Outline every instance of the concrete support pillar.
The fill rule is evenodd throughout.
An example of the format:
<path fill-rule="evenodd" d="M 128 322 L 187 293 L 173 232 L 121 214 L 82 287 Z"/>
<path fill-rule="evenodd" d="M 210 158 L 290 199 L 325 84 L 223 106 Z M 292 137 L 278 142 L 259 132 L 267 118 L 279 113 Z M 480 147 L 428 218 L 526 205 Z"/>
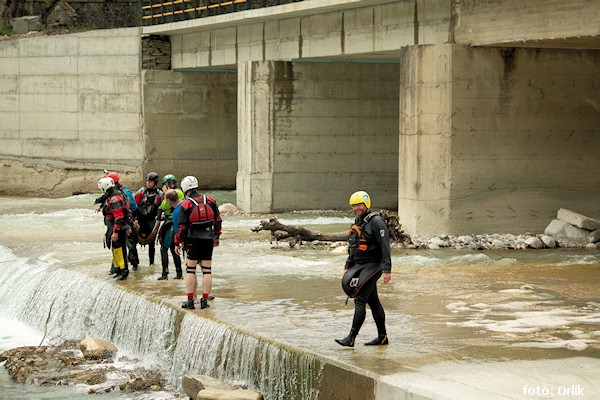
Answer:
<path fill-rule="evenodd" d="M 450 164 L 451 160 L 451 77 L 452 45 L 433 45 L 431 46 L 410 46 L 404 49 L 401 56 L 402 64 L 400 80 L 399 184 L 398 209 L 401 223 L 407 232 L 414 233 L 446 232 L 449 228 L 449 219 L 451 188 Z"/>
<path fill-rule="evenodd" d="M 397 199 L 398 137 L 398 64 L 353 63 L 275 62 L 254 61 L 239 63 L 238 68 L 238 90 L 239 168 L 237 178 L 237 205 L 244 211 L 263 212 L 310 209 L 347 209 L 349 195 L 356 190 L 366 190 L 371 194 L 375 208 L 395 208 Z"/>
<path fill-rule="evenodd" d="M 236 189 L 237 193 L 237 206 L 244 211 L 261 212 L 268 212 L 272 210 L 273 204 L 273 161 L 272 146 L 273 138 L 272 115 L 273 91 L 271 87 L 273 79 L 272 72 L 272 63 L 262 62 L 243 62 L 238 65 L 238 166 Z"/>
<path fill-rule="evenodd" d="M 542 49 L 482 48 L 446 44 L 426 46 L 412 46 L 402 50 L 400 123 L 399 214 L 404 227 L 410 234 L 521 233 L 528 232 L 540 233 L 555 216 L 558 208 L 569 208 L 594 217 L 600 216 L 598 179 L 600 172 L 600 51 Z"/>

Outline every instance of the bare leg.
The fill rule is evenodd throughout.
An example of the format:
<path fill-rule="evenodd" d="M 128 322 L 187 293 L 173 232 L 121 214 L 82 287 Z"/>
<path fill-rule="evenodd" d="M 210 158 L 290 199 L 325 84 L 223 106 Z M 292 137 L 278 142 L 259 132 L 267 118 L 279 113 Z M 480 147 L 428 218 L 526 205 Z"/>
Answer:
<path fill-rule="evenodd" d="M 203 284 L 202 290 L 204 294 L 212 295 L 212 275 L 211 271 L 212 261 L 210 260 L 201 260 L 201 268 L 203 273 L 202 278 L 202 286 Z"/>
<path fill-rule="evenodd" d="M 196 295 L 198 283 L 197 277 L 195 272 L 193 273 L 188 272 L 187 274 L 186 272 L 186 292 L 189 293 L 194 293 L 194 297 L 195 299 Z M 187 266 L 189 270 L 191 266 L 191 268 L 195 269 L 198 263 L 198 261 L 194 260 L 189 260 L 188 258 L 187 262 Z"/>

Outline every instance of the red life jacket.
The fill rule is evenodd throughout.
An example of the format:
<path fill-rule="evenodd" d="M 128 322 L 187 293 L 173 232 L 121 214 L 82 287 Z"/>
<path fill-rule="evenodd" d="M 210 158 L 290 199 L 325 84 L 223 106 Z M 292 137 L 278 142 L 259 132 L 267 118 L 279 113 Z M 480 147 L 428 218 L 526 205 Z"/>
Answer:
<path fill-rule="evenodd" d="M 207 204 L 206 196 L 202 196 L 202 202 L 198 203 L 193 197 L 188 199 L 194 204 L 194 208 L 192 210 L 190 214 L 189 221 L 192 227 L 199 227 L 214 223 L 215 219 L 215 215 L 212 207 Z"/>

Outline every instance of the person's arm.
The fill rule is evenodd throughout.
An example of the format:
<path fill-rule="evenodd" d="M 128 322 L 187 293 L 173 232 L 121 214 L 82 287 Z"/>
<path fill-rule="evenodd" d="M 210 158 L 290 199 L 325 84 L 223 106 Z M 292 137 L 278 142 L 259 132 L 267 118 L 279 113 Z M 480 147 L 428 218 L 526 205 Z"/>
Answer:
<path fill-rule="evenodd" d="M 389 242 L 389 234 L 387 226 L 381 217 L 375 217 L 372 221 L 372 228 L 371 232 L 373 236 L 377 242 L 381 251 L 384 283 L 388 283 L 391 279 L 391 254 Z"/>
<path fill-rule="evenodd" d="M 120 195 L 115 195 L 109 198 L 109 211 L 112 215 L 114 219 L 113 232 L 111 236 L 111 240 L 115 242 L 118 238 L 119 231 L 125 230 L 129 229 L 126 219 L 127 211 L 126 207 L 126 203 Z"/>
<path fill-rule="evenodd" d="M 222 221 L 218 207 L 216 202 L 212 197 L 207 197 L 207 201 L 209 205 L 212 209 L 214 214 L 213 230 L 216 237 L 214 240 L 214 245 L 216 248 L 219 244 L 220 236 L 222 232 Z"/>
<path fill-rule="evenodd" d="M 175 227 L 175 217 L 177 217 L 177 229 L 175 233 L 174 240 L 177 245 L 181 245 L 185 239 L 187 235 L 188 224 L 186 212 L 187 208 L 185 208 L 183 203 L 175 210 L 177 213 L 177 215 L 173 214 L 173 222 Z"/>

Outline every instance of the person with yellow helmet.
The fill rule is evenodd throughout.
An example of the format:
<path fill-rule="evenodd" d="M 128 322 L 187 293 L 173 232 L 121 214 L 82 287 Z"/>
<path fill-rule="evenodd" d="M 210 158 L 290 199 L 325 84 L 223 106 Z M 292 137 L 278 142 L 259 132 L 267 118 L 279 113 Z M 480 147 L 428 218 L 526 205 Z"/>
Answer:
<path fill-rule="evenodd" d="M 377 327 L 378 337 L 363 344 L 368 345 L 389 345 L 385 324 L 385 313 L 378 296 L 376 284 L 378 279 L 382 276 L 385 284 L 391 280 L 391 260 L 388 229 L 386 223 L 378 213 L 370 211 L 371 199 L 366 191 L 357 191 L 351 195 L 349 203 L 354 213 L 357 217 L 349 232 L 349 252 L 342 280 L 342 287 L 347 296 L 355 299 L 355 310 L 351 329 L 349 335 L 342 339 L 334 339 L 339 345 L 353 347 L 357 336 L 366 316 L 366 304 L 370 307 Z"/>

